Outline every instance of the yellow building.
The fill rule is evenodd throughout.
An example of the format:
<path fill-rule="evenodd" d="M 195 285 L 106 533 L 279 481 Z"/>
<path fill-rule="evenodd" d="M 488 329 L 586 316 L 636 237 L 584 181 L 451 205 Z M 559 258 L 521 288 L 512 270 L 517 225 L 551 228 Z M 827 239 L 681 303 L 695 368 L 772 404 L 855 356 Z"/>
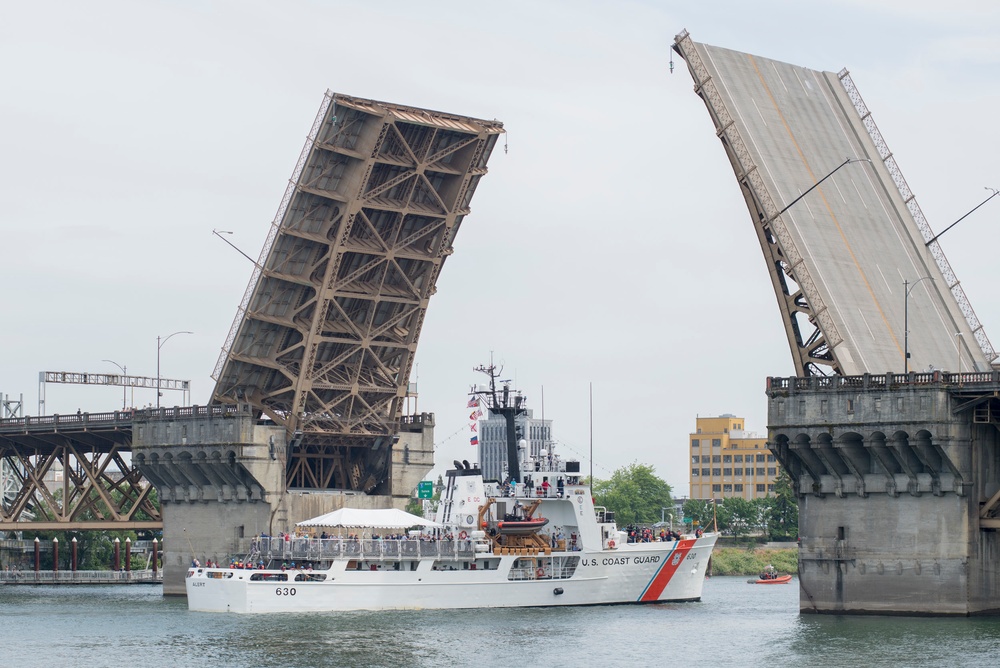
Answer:
<path fill-rule="evenodd" d="M 689 442 L 690 454 L 690 498 L 695 499 L 721 499 L 733 497 L 739 497 L 750 500 L 774 494 L 774 481 L 778 474 L 778 465 L 774 456 L 766 448 L 766 438 L 744 431 L 744 419 L 730 414 L 717 417 L 698 417 L 696 423 L 696 433 L 690 434 Z"/>

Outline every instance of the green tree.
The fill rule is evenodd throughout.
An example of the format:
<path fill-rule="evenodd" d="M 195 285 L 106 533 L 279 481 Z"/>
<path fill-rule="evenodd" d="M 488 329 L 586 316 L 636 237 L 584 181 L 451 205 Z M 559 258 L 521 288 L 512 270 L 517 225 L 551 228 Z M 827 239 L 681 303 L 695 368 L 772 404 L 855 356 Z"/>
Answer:
<path fill-rule="evenodd" d="M 786 471 L 782 470 L 775 482 L 775 491 L 774 496 L 766 499 L 767 504 L 765 512 L 766 525 L 769 538 L 776 541 L 796 540 L 798 536 L 798 504 L 791 480 Z"/>
<path fill-rule="evenodd" d="M 761 504 L 739 497 L 731 497 L 723 500 L 718 507 L 718 520 L 720 529 L 737 537 L 745 536 L 759 529 L 761 522 L 762 509 Z"/>
<path fill-rule="evenodd" d="M 617 469 L 609 480 L 596 480 L 592 488 L 596 505 L 603 506 L 616 513 L 616 519 L 619 525 L 638 523 L 652 524 L 660 520 L 662 508 L 672 508 L 671 488 L 664 480 L 655 475 L 654 468 L 650 465 L 634 463 L 627 466 Z"/>
<path fill-rule="evenodd" d="M 715 510 L 713 502 L 709 500 L 695 499 L 690 499 L 683 504 L 683 510 L 685 519 L 690 518 L 694 521 L 691 525 L 692 530 L 698 526 L 706 530 L 711 530 L 714 526 Z"/>

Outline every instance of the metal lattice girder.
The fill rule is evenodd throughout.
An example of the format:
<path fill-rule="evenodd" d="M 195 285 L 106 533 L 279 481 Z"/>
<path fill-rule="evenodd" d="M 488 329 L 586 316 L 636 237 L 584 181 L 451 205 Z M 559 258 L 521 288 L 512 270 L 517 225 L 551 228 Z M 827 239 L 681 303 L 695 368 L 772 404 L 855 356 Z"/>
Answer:
<path fill-rule="evenodd" d="M 706 105 L 741 188 L 765 256 L 798 376 L 904 371 L 906 349 L 911 353 L 910 369 L 943 368 L 989 369 L 995 353 L 936 242 L 928 250 L 929 228 L 847 74 L 821 72 L 692 41 L 686 31 L 677 36 L 674 47 L 686 61 L 698 94 Z"/>
<path fill-rule="evenodd" d="M 216 369 L 215 402 L 248 402 L 290 430 L 303 432 L 307 444 L 317 437 L 359 437 L 336 446 L 348 448 L 392 433 L 406 391 L 421 326 L 439 274 L 475 192 L 502 127 L 501 123 L 327 93 L 281 204 Z M 317 466 L 318 474 L 295 474 L 327 481 L 342 478 L 351 466 L 345 449 L 336 468 Z"/>
<path fill-rule="evenodd" d="M 104 433 L 97 431 L 64 435 L 54 431 L 46 434 L 22 434 L 13 438 L 0 438 L 0 460 L 4 461 L 11 476 L 13 491 L 0 505 L 0 530 L 21 530 L 27 520 L 37 530 L 94 529 L 162 529 L 162 517 L 149 498 L 153 488 L 122 455 L 129 450 L 129 444 L 121 440 L 129 435 L 122 431 Z"/>

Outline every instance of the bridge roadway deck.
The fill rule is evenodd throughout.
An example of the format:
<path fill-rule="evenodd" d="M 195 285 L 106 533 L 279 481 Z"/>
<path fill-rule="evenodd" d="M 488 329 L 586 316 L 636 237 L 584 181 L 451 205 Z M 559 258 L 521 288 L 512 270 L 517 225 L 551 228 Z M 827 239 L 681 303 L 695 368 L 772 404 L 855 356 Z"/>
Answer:
<path fill-rule="evenodd" d="M 815 315 L 830 318 L 834 327 L 823 327 L 843 375 L 904 371 L 904 321 L 908 306 L 910 370 L 987 371 L 992 361 L 976 342 L 978 336 L 989 346 L 983 331 L 974 332 L 959 302 L 965 298 L 950 268 L 943 272 L 926 242 L 917 220 L 929 229 L 883 141 L 879 146 L 869 133 L 871 127 L 881 140 L 869 113 L 862 120 L 842 75 L 814 70 L 709 45 L 693 43 L 710 76 L 705 82 L 695 81 L 696 89 L 706 101 L 733 162 L 737 177 L 743 184 L 755 170 L 761 177 L 777 213 L 851 157 L 862 161 L 846 165 L 780 216 L 789 233 L 782 243 L 787 268 L 801 287 L 807 279 L 815 288 Z M 732 126 L 719 128 L 721 115 L 732 118 Z M 910 283 L 909 299 L 904 295 L 904 280 Z M 737 142 L 746 150 L 732 148 Z"/>

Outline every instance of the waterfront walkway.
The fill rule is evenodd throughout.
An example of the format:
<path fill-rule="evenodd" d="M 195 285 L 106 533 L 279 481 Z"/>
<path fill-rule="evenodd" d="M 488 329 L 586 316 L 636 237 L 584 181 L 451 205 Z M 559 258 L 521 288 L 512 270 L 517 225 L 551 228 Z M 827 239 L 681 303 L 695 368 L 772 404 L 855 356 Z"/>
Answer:
<path fill-rule="evenodd" d="M 84 584 L 162 584 L 163 578 L 162 570 L 155 572 L 150 570 L 114 571 L 28 571 L 8 570 L 0 570 L 0 584 L 11 585 L 61 585 Z"/>

